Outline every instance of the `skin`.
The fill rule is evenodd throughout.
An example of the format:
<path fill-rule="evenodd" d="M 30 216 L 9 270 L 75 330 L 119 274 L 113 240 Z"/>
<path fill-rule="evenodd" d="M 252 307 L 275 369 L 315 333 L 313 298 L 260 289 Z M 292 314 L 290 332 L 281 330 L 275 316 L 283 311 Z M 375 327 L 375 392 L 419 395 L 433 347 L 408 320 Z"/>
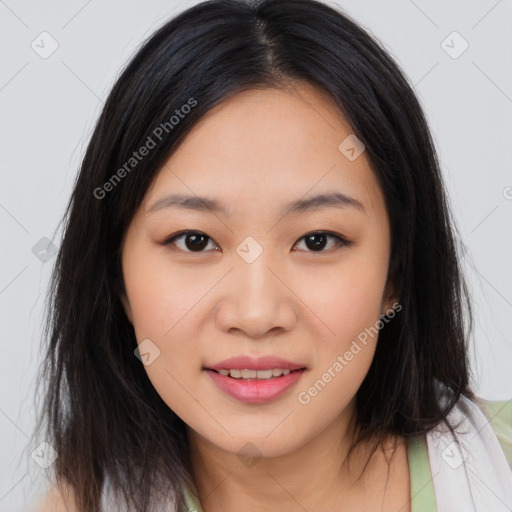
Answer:
<path fill-rule="evenodd" d="M 298 394 L 308 390 L 350 347 L 359 334 L 376 323 L 396 300 L 387 284 L 390 249 L 390 228 L 384 198 L 365 152 L 351 162 L 337 147 L 352 131 L 326 94 L 305 83 L 296 83 L 291 90 L 264 89 L 240 93 L 215 108 L 196 125 L 158 174 L 127 231 L 122 248 L 122 265 L 126 294 L 122 298 L 127 316 L 132 323 L 139 343 L 148 338 L 161 352 L 145 369 L 152 384 L 169 407 L 187 424 L 195 482 L 204 512 L 274 510 L 278 503 L 290 511 L 375 510 L 409 510 L 409 476 L 405 443 L 400 439 L 391 440 L 388 453 L 377 452 L 357 483 L 369 455 L 366 444 L 357 449 L 349 465 L 344 463 L 353 435 L 354 397 L 370 366 L 376 346 L 377 335 L 307 404 L 299 403 Z M 297 384 L 275 399 L 261 405 L 239 401 L 219 391 L 203 368 L 237 355 L 275 355 L 308 367 Z M 312 211 L 283 214 L 284 205 L 293 200 L 335 191 L 357 199 L 364 207 L 364 212 L 352 206 L 320 208 Z M 202 212 L 171 207 L 150 211 L 152 204 L 171 192 L 215 198 L 226 207 L 227 212 Z M 303 237 L 316 230 L 340 234 L 352 243 L 337 247 L 335 239 L 328 237 L 326 247 L 317 251 Z M 201 253 L 184 236 L 165 246 L 164 241 L 180 230 L 198 231 L 209 236 Z M 264 252 L 249 264 L 235 250 L 250 235 Z M 254 455 L 258 454 L 249 467 L 239 455 Z M 394 454 L 390 467 L 384 457 Z"/>

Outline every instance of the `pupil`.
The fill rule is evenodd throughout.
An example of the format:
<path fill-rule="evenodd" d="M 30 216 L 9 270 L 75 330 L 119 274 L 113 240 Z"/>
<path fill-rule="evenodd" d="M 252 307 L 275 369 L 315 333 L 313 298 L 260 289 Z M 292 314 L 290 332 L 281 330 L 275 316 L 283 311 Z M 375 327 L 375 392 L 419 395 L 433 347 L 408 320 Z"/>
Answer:
<path fill-rule="evenodd" d="M 208 238 L 206 235 L 200 234 L 188 234 L 186 237 L 186 245 L 189 250 L 196 251 L 200 251 L 206 247 Z M 326 244 L 327 237 L 323 234 L 319 233 L 315 233 L 307 236 L 305 240 L 306 244 L 309 249 L 316 250 L 320 250 L 324 248 Z"/>
<path fill-rule="evenodd" d="M 326 243 L 326 239 L 327 237 L 323 234 L 312 234 L 308 236 L 307 236 L 305 241 L 308 248 L 313 249 L 322 249 L 325 247 Z M 321 240 L 319 241 L 318 241 L 319 238 Z M 316 242 L 315 239 L 317 239 L 317 240 Z"/>
<path fill-rule="evenodd" d="M 188 249 L 193 250 L 200 250 L 206 247 L 208 237 L 204 235 L 200 234 L 190 234 L 186 236 L 186 245 Z M 188 242 L 191 241 L 191 243 Z"/>

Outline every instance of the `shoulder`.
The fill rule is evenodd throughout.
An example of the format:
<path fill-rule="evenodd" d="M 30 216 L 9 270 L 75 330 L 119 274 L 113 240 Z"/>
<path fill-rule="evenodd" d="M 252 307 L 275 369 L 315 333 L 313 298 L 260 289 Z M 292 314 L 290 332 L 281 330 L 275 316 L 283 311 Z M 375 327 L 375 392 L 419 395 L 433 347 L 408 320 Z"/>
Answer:
<path fill-rule="evenodd" d="M 66 485 L 60 487 L 54 484 L 48 489 L 44 495 L 36 505 L 25 512 L 80 512 L 75 500 L 73 491 L 70 485 Z M 116 501 L 114 492 L 109 479 L 106 475 L 103 485 L 100 508 L 99 511 L 120 512 L 127 512 L 126 505 Z M 176 494 L 166 491 L 165 494 L 159 497 L 155 496 L 155 505 L 158 510 L 165 510 L 174 511 L 179 501 Z M 201 510 L 198 506 L 196 510 Z"/>
<path fill-rule="evenodd" d="M 31 509 L 27 512 L 77 512 L 78 510 L 73 499 L 71 490 L 67 487 L 62 489 L 54 485 L 47 492 L 35 507 Z"/>
<path fill-rule="evenodd" d="M 512 468 L 512 400 L 493 401 L 476 397 L 475 402 L 486 417 L 496 436 L 504 453 L 510 467 Z"/>

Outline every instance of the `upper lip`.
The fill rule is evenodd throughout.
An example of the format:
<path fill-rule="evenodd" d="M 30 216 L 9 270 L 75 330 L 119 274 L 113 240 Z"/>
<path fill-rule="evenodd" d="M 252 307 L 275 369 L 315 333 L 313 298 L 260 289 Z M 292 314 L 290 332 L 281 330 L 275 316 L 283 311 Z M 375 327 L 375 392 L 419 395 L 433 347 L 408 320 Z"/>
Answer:
<path fill-rule="evenodd" d="M 296 363 L 274 356 L 264 356 L 256 358 L 245 356 L 238 356 L 224 360 L 214 365 L 205 367 L 205 369 L 210 369 L 218 371 L 224 369 L 248 369 L 255 370 L 280 369 L 296 370 L 305 368 L 305 365 Z"/>

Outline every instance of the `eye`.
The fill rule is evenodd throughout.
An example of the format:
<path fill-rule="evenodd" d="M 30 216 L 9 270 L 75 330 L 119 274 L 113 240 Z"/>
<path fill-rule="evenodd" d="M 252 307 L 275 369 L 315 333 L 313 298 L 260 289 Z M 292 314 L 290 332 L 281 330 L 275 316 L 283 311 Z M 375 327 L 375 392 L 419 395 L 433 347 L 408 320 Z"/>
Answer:
<path fill-rule="evenodd" d="M 195 231 L 185 231 L 174 235 L 165 241 L 163 245 L 170 245 L 181 239 L 184 239 L 184 247 L 177 247 L 185 252 L 204 252 L 203 250 L 208 244 L 208 240 L 214 241 L 205 234 L 201 232 Z"/>
<path fill-rule="evenodd" d="M 204 233 L 197 231 L 184 231 L 173 235 L 162 243 L 166 246 L 174 244 L 181 250 L 185 252 L 205 252 L 204 249 L 208 247 L 208 240 L 214 244 L 214 250 L 220 249 L 209 236 Z M 329 239 L 333 240 L 330 249 L 335 249 L 343 246 L 347 246 L 352 243 L 340 235 L 324 231 L 316 231 L 303 236 L 299 241 L 303 240 L 307 248 L 307 252 L 326 252 L 325 248 L 328 244 Z M 180 245 L 176 242 L 185 242 Z"/>
<path fill-rule="evenodd" d="M 334 248 L 334 249 L 338 248 L 342 246 L 348 246 L 352 242 L 350 242 L 340 235 L 323 231 L 318 231 L 316 232 L 310 233 L 302 237 L 299 241 L 303 240 L 307 248 L 311 250 L 307 252 L 328 252 L 323 250 L 328 244 L 328 238 L 335 240 L 331 245 L 331 249 Z"/>

